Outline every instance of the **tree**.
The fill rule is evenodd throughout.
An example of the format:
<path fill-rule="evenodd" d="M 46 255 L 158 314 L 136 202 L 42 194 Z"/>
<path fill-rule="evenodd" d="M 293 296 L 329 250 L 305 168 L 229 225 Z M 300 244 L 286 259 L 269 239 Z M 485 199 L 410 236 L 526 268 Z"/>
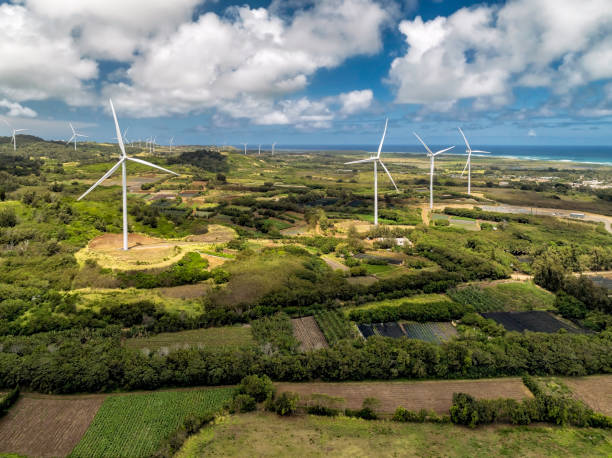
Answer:
<path fill-rule="evenodd" d="M 548 251 L 536 259 L 533 264 L 534 280 L 535 283 L 551 291 L 557 291 L 562 288 L 566 274 L 566 271 L 557 254 L 553 252 Z"/>

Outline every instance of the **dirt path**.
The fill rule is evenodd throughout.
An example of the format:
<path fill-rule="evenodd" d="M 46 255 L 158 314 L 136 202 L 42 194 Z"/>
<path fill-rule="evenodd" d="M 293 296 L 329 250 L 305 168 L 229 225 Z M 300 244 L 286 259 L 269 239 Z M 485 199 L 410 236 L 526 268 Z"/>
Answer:
<path fill-rule="evenodd" d="M 349 267 L 348 267 L 341 263 L 337 261 L 332 259 L 326 255 L 322 255 L 321 257 L 328 265 L 333 270 L 350 271 Z"/>

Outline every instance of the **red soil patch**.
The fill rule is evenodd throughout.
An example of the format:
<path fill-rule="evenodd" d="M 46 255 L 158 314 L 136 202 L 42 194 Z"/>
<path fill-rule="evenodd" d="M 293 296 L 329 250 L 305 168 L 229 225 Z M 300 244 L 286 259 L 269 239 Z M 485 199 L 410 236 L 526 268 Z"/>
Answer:
<path fill-rule="evenodd" d="M 23 397 L 10 409 L 8 414 L 0 421 L 0 453 L 17 453 L 21 455 L 44 457 L 67 456 L 80 440 L 93 419 L 105 397 L 99 396 L 75 399 L 66 399 L 35 397 Z"/>
<path fill-rule="evenodd" d="M 107 251 L 121 249 L 123 246 L 123 235 L 121 234 L 106 233 L 93 239 L 89 244 L 89 249 L 100 251 Z M 140 234 L 128 234 L 128 247 L 131 248 L 137 246 L 163 243 L 165 240 Z"/>
<path fill-rule="evenodd" d="M 310 316 L 301 318 L 292 319 L 293 333 L 295 337 L 300 343 L 299 349 L 302 351 L 308 351 L 323 348 L 327 348 L 328 346 L 327 342 L 316 321 L 313 316 Z"/>
<path fill-rule="evenodd" d="M 344 406 L 353 409 L 361 408 L 365 398 L 374 398 L 380 401 L 379 410 L 384 413 L 392 413 L 401 406 L 410 410 L 430 409 L 442 414 L 448 414 L 452 401 L 453 393 L 461 392 L 469 394 L 479 399 L 510 398 L 520 400 L 533 396 L 519 378 L 505 378 L 503 379 L 441 381 L 398 382 L 381 382 L 313 383 L 276 383 L 278 392 L 284 392 L 288 391 L 298 393 L 302 398 L 306 398 L 313 394 L 324 394 L 330 396 L 343 398 L 345 402 Z"/>
<path fill-rule="evenodd" d="M 562 380 L 578 399 L 581 400 L 594 410 L 612 417 L 612 375 L 597 375 L 595 376 L 570 378 L 563 378 Z"/>

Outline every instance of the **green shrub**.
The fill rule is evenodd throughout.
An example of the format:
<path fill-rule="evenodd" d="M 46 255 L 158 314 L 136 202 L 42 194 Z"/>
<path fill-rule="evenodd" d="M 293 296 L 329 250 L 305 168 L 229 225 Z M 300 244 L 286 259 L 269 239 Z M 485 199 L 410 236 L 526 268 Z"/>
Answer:
<path fill-rule="evenodd" d="M 256 409 L 256 403 L 255 399 L 251 396 L 247 394 L 238 394 L 230 401 L 229 405 L 229 409 L 230 413 L 243 413 L 253 411 Z"/>
<path fill-rule="evenodd" d="M 571 319 L 583 319 L 587 313 L 587 309 L 584 303 L 572 296 L 560 290 L 557 294 L 555 301 L 555 306 L 563 317 Z"/>
<path fill-rule="evenodd" d="M 10 408 L 18 399 L 20 394 L 20 389 L 18 385 L 6 395 L 0 401 L 0 418 L 6 414 Z"/>
<path fill-rule="evenodd" d="M 17 222 L 17 217 L 14 209 L 10 207 L 0 209 L 0 227 L 12 227 L 16 226 Z"/>
<path fill-rule="evenodd" d="M 273 397 L 275 390 L 272 380 L 266 375 L 259 376 L 255 375 L 250 375 L 243 378 L 238 387 L 238 393 L 250 396 L 257 402 L 262 402 L 268 398 Z"/>
<path fill-rule="evenodd" d="M 275 399 L 270 398 L 267 404 L 267 409 L 272 411 L 282 416 L 288 416 L 293 414 L 298 410 L 299 396 L 297 393 L 288 392 L 284 392 Z"/>
<path fill-rule="evenodd" d="M 437 321 L 447 321 L 460 318 L 467 312 L 473 310 L 471 307 L 448 301 L 437 301 L 428 303 L 412 303 L 408 302 L 395 306 L 383 306 L 366 309 L 357 309 L 350 312 L 349 316 L 350 320 L 360 323 L 364 323 L 387 322 L 401 320 L 408 320 L 420 322 Z"/>

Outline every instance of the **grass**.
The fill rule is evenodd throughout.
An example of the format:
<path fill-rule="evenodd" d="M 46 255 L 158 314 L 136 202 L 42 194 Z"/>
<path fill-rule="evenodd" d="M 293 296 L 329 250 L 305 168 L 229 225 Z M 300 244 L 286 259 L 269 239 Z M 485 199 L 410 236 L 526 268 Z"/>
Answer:
<path fill-rule="evenodd" d="M 181 348 L 187 346 L 220 347 L 237 348 L 255 344 L 250 327 L 239 325 L 236 326 L 229 326 L 191 330 L 171 333 L 163 333 L 144 338 L 135 338 L 127 339 L 125 343 L 127 347 L 137 349 L 147 348 L 151 350 L 157 350 L 163 347 L 174 348 Z"/>
<path fill-rule="evenodd" d="M 187 416 L 216 412 L 231 396 L 232 388 L 221 388 L 217 389 L 165 392 L 111 396 L 105 400 L 85 434 L 69 457 L 113 457 L 144 457 L 153 454 L 163 440 L 179 427 Z"/>
<path fill-rule="evenodd" d="M 368 275 L 379 275 L 388 273 L 393 271 L 398 268 L 397 266 L 388 264 L 389 265 L 380 265 L 364 264 L 365 267 Z"/>
<path fill-rule="evenodd" d="M 554 309 L 554 305 L 555 295 L 540 288 L 531 282 L 510 282 L 508 283 L 502 283 L 482 288 L 476 286 L 472 286 L 454 291 L 450 293 L 451 297 L 458 302 L 467 305 L 473 305 L 478 312 L 496 311 L 513 311 L 546 310 Z"/>
<path fill-rule="evenodd" d="M 245 415 L 224 418 L 215 425 L 207 427 L 187 441 L 176 458 L 188 458 L 206 456 L 418 456 L 447 456 L 460 457 L 487 456 L 516 456 L 531 457 L 554 456 L 609 456 L 612 452 L 612 433 L 602 430 L 553 427 L 489 427 L 472 430 L 452 425 L 418 424 L 403 424 L 384 421 L 368 421 L 343 417 L 335 418 L 309 416 L 292 418 L 283 418 L 267 413 L 253 413 Z"/>

